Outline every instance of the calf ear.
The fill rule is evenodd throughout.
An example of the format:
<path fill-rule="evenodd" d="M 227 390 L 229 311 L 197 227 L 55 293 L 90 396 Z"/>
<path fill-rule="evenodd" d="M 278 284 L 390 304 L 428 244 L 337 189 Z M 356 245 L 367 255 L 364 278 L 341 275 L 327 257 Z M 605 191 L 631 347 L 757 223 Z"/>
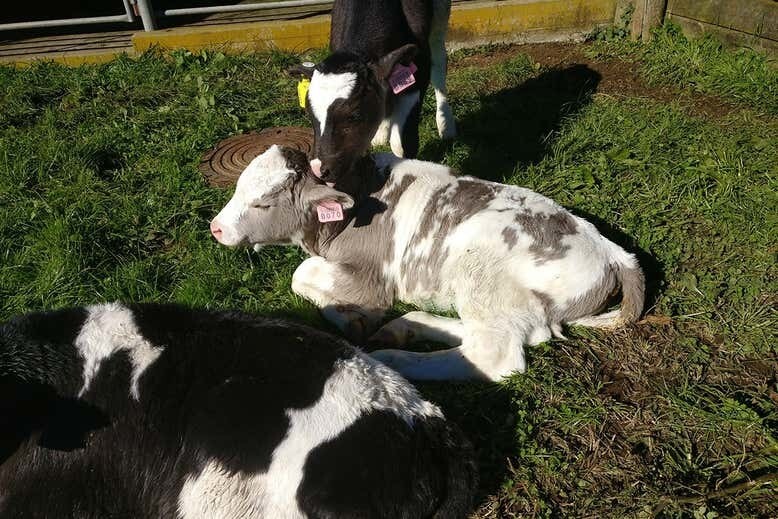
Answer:
<path fill-rule="evenodd" d="M 327 201 L 335 201 L 341 204 L 344 210 L 352 208 L 354 205 L 354 201 L 351 196 L 335 189 L 324 184 L 315 184 L 308 189 L 305 198 L 306 205 L 315 205 Z"/>
<path fill-rule="evenodd" d="M 306 63 L 297 64 L 286 69 L 286 73 L 292 77 L 312 79 L 311 78 L 315 69 L 314 64 L 310 62 L 304 62 Z"/>
<path fill-rule="evenodd" d="M 378 78 L 384 80 L 388 79 L 396 64 L 401 63 L 406 66 L 411 62 L 418 52 L 418 47 L 414 44 L 407 44 L 392 51 L 377 61 L 372 66 Z"/>

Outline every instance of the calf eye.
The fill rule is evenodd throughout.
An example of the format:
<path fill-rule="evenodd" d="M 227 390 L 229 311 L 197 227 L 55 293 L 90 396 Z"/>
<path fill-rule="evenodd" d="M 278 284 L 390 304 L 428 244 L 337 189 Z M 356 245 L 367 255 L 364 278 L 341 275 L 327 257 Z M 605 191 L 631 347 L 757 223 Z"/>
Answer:
<path fill-rule="evenodd" d="M 250 205 L 252 208 L 263 209 L 268 209 L 272 206 L 262 203 L 255 202 Z"/>

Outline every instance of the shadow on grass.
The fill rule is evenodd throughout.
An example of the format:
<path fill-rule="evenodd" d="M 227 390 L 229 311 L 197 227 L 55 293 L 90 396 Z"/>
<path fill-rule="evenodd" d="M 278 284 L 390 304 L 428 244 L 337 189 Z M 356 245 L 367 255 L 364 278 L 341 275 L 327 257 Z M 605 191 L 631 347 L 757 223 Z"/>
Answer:
<path fill-rule="evenodd" d="M 498 494 L 501 486 L 507 477 L 509 466 L 505 459 L 512 457 L 521 446 L 516 444 L 516 427 L 517 413 L 512 403 L 511 391 L 498 384 L 483 382 L 457 383 L 445 382 L 425 382 L 415 384 L 426 398 L 440 406 L 447 418 L 458 425 L 474 447 L 479 473 L 479 486 L 475 502 L 476 509 L 489 496 Z"/>
<path fill-rule="evenodd" d="M 516 86 L 480 98 L 480 107 L 466 114 L 458 120 L 458 141 L 466 144 L 470 151 L 462 163 L 462 172 L 490 180 L 500 181 L 511 174 L 517 166 L 522 167 L 542 161 L 553 142 L 553 134 L 558 131 L 564 119 L 577 113 L 590 103 L 602 76 L 585 65 L 574 65 L 566 68 L 549 70 Z M 423 148 L 420 154 L 423 159 L 440 162 L 453 143 L 435 139 Z"/>

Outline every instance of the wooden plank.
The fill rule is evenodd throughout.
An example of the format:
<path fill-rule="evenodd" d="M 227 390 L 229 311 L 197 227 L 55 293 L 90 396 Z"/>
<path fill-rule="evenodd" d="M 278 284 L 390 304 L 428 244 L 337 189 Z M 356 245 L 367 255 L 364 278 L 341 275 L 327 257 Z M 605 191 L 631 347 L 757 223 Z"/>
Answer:
<path fill-rule="evenodd" d="M 670 0 L 668 11 L 669 16 L 681 17 L 689 21 L 689 27 L 692 21 L 715 26 L 733 31 L 755 35 L 778 42 L 778 3 L 774 0 Z"/>
<path fill-rule="evenodd" d="M 635 8 L 630 26 L 630 33 L 631 39 L 636 40 L 650 41 L 652 36 L 651 31 L 663 23 L 667 4 L 667 0 L 636 0 L 635 4 Z"/>
<path fill-rule="evenodd" d="M 0 46 L 0 53 L 10 53 L 16 51 L 22 51 L 26 49 L 50 49 L 54 50 L 73 47 L 80 48 L 87 48 L 105 46 L 109 45 L 113 46 L 120 45 L 131 47 L 131 41 L 132 33 L 121 35 L 115 35 L 108 33 L 101 37 L 83 38 L 54 39 L 40 38 L 24 40 L 2 44 Z"/>
<path fill-rule="evenodd" d="M 701 36 L 706 33 L 712 34 L 718 39 L 728 46 L 735 47 L 747 46 L 758 50 L 762 50 L 774 55 L 778 55 L 778 41 L 766 38 L 761 38 L 754 35 L 699 21 L 673 14 L 669 14 L 668 18 L 680 25 L 685 34 L 694 37 Z"/>

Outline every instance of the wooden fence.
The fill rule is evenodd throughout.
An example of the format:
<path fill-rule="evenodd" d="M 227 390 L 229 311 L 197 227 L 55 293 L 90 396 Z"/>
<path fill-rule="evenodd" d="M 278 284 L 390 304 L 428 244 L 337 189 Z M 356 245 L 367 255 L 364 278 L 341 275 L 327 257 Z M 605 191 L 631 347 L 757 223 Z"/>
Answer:
<path fill-rule="evenodd" d="M 668 19 L 680 25 L 687 34 L 697 36 L 703 33 L 712 33 L 724 42 L 733 46 L 747 46 L 778 54 L 778 0 L 635 0 L 635 9 L 632 21 L 632 34 L 634 38 L 650 39 L 650 30 Z"/>

